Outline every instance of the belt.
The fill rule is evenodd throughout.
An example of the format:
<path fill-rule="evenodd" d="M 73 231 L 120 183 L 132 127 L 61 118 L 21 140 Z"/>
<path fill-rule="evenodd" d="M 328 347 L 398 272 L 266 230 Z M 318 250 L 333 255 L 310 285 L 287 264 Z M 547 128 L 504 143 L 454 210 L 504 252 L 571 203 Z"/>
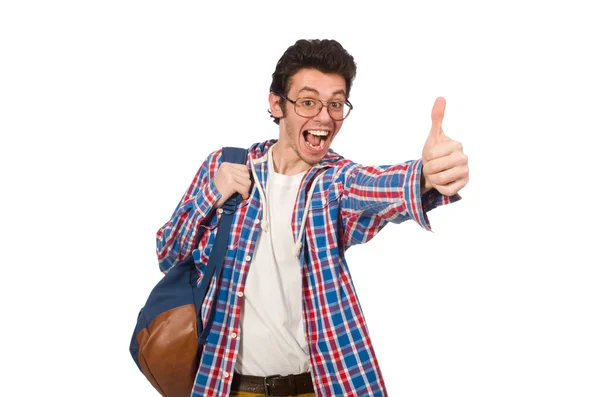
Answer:
<path fill-rule="evenodd" d="M 314 391 L 310 372 L 306 372 L 298 375 L 291 374 L 286 376 L 277 375 L 265 377 L 242 375 L 235 372 L 232 381 L 232 390 L 259 393 L 269 396 L 294 396 L 305 393 L 313 393 Z"/>

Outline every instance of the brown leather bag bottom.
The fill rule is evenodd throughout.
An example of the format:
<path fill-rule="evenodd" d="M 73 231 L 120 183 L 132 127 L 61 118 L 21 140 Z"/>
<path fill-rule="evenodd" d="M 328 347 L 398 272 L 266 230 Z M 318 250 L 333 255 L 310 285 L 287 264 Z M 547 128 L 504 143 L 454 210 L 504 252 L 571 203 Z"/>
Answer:
<path fill-rule="evenodd" d="M 196 312 L 193 303 L 166 311 L 157 316 L 148 327 L 140 332 L 136 338 L 139 345 L 138 359 L 143 373 L 151 384 L 165 397 L 189 397 L 194 384 L 199 362 L 198 351 L 196 317 Z"/>

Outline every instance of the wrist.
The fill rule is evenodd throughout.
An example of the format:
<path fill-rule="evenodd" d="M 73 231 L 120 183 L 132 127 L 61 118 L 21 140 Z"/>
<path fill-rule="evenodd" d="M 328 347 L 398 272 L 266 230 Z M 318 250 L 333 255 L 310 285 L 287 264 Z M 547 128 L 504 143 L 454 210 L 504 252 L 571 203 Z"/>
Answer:
<path fill-rule="evenodd" d="M 421 173 L 420 184 L 420 188 L 421 196 L 428 192 L 428 191 L 432 189 L 432 187 L 429 183 L 427 179 L 426 177 L 425 179 L 424 173 Z"/>

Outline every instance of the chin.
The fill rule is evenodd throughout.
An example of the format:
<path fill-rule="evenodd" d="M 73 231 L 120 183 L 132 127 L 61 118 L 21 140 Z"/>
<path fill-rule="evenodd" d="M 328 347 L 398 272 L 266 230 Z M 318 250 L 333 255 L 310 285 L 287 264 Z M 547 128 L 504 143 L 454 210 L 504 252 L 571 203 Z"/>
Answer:
<path fill-rule="evenodd" d="M 329 149 L 328 144 L 321 149 L 317 153 L 310 150 L 306 150 L 306 148 L 302 148 L 300 151 L 300 156 L 303 161 L 308 164 L 313 165 L 320 163 L 321 161 L 326 155 Z M 303 142 L 300 144 L 304 144 Z"/>

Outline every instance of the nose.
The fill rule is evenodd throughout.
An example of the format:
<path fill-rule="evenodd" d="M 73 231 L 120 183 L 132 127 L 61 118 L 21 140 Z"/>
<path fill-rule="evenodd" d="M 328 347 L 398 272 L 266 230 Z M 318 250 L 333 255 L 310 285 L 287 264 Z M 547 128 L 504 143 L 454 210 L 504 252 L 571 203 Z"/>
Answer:
<path fill-rule="evenodd" d="M 325 104 L 324 104 L 321 109 L 321 110 L 315 117 L 315 118 L 323 123 L 324 123 L 328 122 L 332 120 L 328 110 L 328 106 Z"/>

